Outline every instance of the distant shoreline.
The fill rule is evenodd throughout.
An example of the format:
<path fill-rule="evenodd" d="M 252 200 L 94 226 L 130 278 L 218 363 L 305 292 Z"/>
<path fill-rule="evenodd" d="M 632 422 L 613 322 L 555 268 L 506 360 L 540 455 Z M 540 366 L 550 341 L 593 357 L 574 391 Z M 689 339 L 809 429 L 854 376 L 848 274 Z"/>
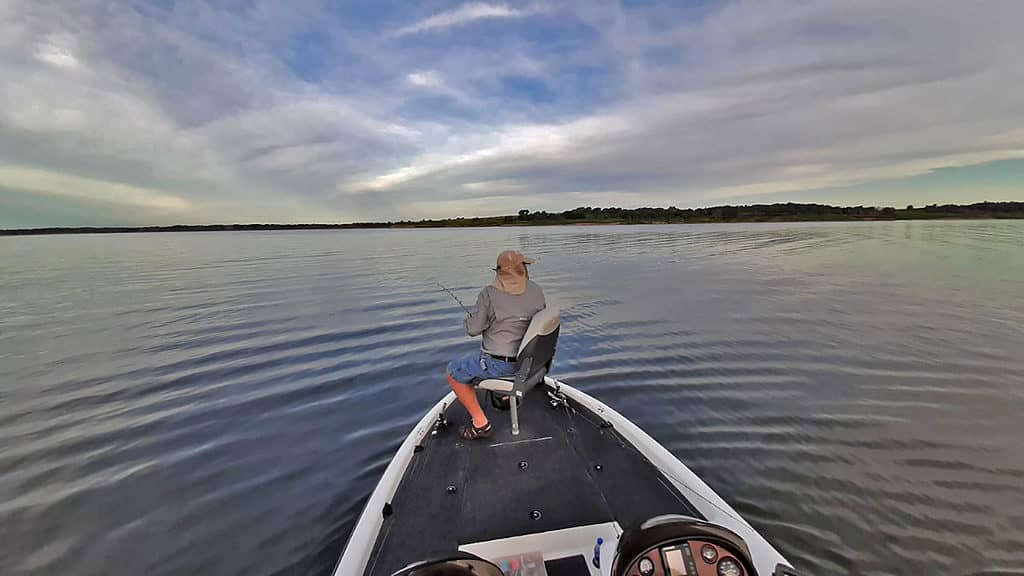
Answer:
<path fill-rule="evenodd" d="M 107 227 L 56 227 L 13 229 L 0 229 L 0 236 L 169 232 L 312 230 L 448 228 L 601 225 L 742 223 L 832 222 L 859 221 L 1024 219 L 1024 202 L 982 202 L 968 205 L 930 205 L 918 208 L 837 207 L 817 204 L 782 204 L 739 206 L 720 206 L 696 209 L 660 208 L 579 208 L 558 213 L 520 211 L 518 215 L 412 221 L 300 224 L 229 224 Z"/>

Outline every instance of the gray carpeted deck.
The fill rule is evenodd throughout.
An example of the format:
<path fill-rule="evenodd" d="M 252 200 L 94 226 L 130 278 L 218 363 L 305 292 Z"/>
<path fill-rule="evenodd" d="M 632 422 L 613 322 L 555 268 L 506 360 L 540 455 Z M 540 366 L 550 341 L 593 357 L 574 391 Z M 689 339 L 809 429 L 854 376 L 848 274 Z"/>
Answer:
<path fill-rule="evenodd" d="M 481 392 L 480 397 L 497 432 L 492 439 L 469 442 L 459 439 L 459 427 L 469 422 L 461 406 L 448 407 L 449 426 L 445 432 L 428 438 L 414 457 L 391 503 L 391 513 L 386 519 L 371 556 L 365 576 L 388 576 L 413 562 L 444 557 L 457 551 L 458 545 L 616 520 L 626 530 L 656 515 L 672 513 L 701 516 L 642 455 L 621 439 L 612 427 L 602 427 L 600 417 L 577 405 L 551 407 L 543 386 L 528 394 L 520 411 L 521 435 L 511 436 L 508 413 L 492 409 Z"/>

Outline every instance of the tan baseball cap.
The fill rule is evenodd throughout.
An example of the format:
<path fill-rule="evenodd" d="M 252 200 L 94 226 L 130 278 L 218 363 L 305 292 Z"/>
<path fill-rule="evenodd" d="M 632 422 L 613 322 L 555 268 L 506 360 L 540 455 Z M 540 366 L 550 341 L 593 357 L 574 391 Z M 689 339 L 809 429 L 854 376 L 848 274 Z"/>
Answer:
<path fill-rule="evenodd" d="M 520 252 L 513 250 L 507 250 L 500 253 L 496 260 L 495 271 L 504 270 L 512 271 L 517 269 L 521 265 L 526 265 L 533 264 L 535 260 L 525 256 Z"/>
<path fill-rule="evenodd" d="M 506 293 L 516 295 L 524 293 L 526 289 L 529 276 L 526 265 L 534 263 L 534 260 L 526 257 L 520 252 L 512 250 L 508 250 L 500 253 L 497 258 L 494 270 L 496 274 L 492 286 Z"/>

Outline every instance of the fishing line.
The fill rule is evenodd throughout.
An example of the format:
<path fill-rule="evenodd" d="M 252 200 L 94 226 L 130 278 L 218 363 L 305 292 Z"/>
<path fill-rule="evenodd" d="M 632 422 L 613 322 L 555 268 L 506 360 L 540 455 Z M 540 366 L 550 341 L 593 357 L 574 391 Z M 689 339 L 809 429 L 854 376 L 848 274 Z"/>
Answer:
<path fill-rule="evenodd" d="M 466 307 L 463 303 L 454 293 L 454 292 L 439 282 L 435 282 L 439 287 L 450 295 L 462 308 L 467 314 L 471 314 L 470 310 Z"/>
<path fill-rule="evenodd" d="M 690 487 L 685 481 L 670 471 L 654 465 L 662 474 L 675 481 L 684 488 L 714 508 L 721 512 L 726 516 L 752 529 L 749 523 L 741 517 L 739 517 L 720 506 L 694 488 Z"/>

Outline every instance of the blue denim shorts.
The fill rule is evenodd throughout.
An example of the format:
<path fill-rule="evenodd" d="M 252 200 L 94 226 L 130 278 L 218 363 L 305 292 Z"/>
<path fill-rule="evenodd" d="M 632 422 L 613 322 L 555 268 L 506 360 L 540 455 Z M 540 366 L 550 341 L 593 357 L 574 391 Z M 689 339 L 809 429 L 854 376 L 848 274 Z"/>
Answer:
<path fill-rule="evenodd" d="M 474 385 L 487 378 L 500 378 L 514 375 L 518 367 L 518 362 L 507 362 L 492 357 L 479 350 L 460 357 L 448 363 L 447 372 L 456 382 Z"/>

